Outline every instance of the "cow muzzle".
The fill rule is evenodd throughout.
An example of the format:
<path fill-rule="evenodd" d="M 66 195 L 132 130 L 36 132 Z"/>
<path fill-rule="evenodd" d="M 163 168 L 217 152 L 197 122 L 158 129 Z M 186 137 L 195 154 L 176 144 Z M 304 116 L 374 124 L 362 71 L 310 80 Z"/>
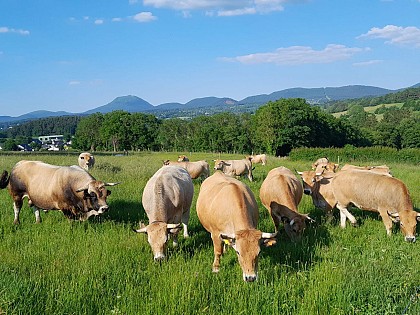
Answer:
<path fill-rule="evenodd" d="M 252 275 L 249 275 L 243 274 L 243 280 L 247 282 L 255 282 L 253 281 L 257 280 L 257 276 L 256 274 Z"/>
<path fill-rule="evenodd" d="M 309 189 L 304 189 L 304 194 L 307 195 L 311 195 L 311 190 Z"/>
<path fill-rule="evenodd" d="M 101 206 L 98 211 L 99 215 L 100 214 L 107 212 L 109 210 L 109 206 L 105 205 L 107 206 Z"/>
<path fill-rule="evenodd" d="M 157 262 L 161 262 L 165 259 L 165 255 L 162 253 L 156 253 L 154 256 L 154 261 Z"/>
<path fill-rule="evenodd" d="M 416 241 L 416 237 L 414 236 L 406 236 L 405 239 L 405 241 L 412 243 L 415 243 Z"/>

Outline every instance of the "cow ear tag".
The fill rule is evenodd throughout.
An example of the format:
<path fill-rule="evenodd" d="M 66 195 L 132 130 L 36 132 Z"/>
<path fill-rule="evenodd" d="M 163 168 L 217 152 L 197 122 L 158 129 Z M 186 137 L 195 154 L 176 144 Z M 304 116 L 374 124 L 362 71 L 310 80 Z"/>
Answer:
<path fill-rule="evenodd" d="M 223 241 L 226 245 L 230 245 L 230 243 L 228 239 L 223 239 Z"/>

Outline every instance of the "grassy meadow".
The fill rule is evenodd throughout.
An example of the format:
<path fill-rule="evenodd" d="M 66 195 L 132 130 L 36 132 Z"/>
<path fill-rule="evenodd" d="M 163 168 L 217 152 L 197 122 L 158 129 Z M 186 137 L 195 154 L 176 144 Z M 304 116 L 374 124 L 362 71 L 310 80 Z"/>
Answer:
<path fill-rule="evenodd" d="M 110 211 L 101 217 L 94 217 L 85 222 L 70 222 L 58 211 L 41 212 L 42 224 L 35 224 L 35 217 L 25 201 L 19 225 L 14 227 L 12 201 L 6 188 L 0 191 L 0 314 L 291 314 L 420 314 L 420 243 L 406 243 L 397 226 L 391 237 L 387 237 L 382 221 L 376 213 L 364 212 L 356 209 L 352 211 L 359 223 L 359 227 L 340 228 L 337 211 L 333 223 L 327 223 L 322 211 L 315 208 L 309 196 L 304 196 L 299 208 L 300 213 L 308 213 L 317 221 L 307 229 L 300 243 L 291 243 L 283 231 L 279 233 L 277 246 L 261 249 L 258 281 L 251 283 L 244 282 L 235 251 L 229 250 L 222 258 L 219 274 L 212 274 L 213 249 L 209 234 L 203 229 L 196 215 L 195 205 L 201 180 L 194 180 L 195 191 L 189 226 L 190 238 L 185 239 L 180 235 L 178 248 L 168 247 L 168 260 L 155 264 L 146 235 L 133 232 L 141 220 L 148 222 L 141 203 L 141 195 L 146 182 L 162 164 L 163 159 L 176 159 L 178 153 L 159 153 L 143 152 L 122 156 L 96 154 L 96 164 L 91 173 L 95 178 L 110 182 L 122 182 L 117 186 L 109 188 L 112 192 L 108 199 Z M 266 232 L 274 232 L 274 226 L 268 213 L 259 200 L 259 188 L 269 170 L 280 165 L 301 171 L 310 169 L 311 161 L 298 161 L 269 157 L 267 166 L 255 165 L 254 175 L 255 181 L 251 183 L 245 178 L 240 179 L 251 187 L 259 204 L 260 214 L 259 228 Z M 23 159 L 38 160 L 57 165 L 77 164 L 77 155 L 2 154 L 0 158 L 0 170 L 10 170 L 15 163 Z M 403 180 L 409 189 L 417 211 L 420 211 L 419 165 L 388 163 L 394 176 Z M 212 160 L 218 158 L 242 158 L 242 155 L 187 154 L 193 160 L 205 159 L 213 166 Z M 384 163 L 373 160 L 371 165 Z"/>

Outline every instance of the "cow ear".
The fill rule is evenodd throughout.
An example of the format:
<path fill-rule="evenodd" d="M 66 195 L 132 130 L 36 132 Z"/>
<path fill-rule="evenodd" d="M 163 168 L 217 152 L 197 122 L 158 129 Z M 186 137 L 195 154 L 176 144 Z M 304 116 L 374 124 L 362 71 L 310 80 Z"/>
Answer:
<path fill-rule="evenodd" d="M 281 219 L 284 224 L 288 223 L 286 224 L 291 224 L 291 225 L 293 224 L 288 217 L 284 216 L 282 216 Z"/>
<path fill-rule="evenodd" d="M 173 234 L 178 234 L 181 229 L 181 224 L 179 223 L 177 224 L 167 224 L 168 233 Z"/>
<path fill-rule="evenodd" d="M 419 221 L 420 223 L 420 213 L 417 213 L 417 221 Z"/>
<path fill-rule="evenodd" d="M 137 230 L 133 229 L 135 232 L 140 233 L 146 233 L 147 235 L 147 226 L 145 226 L 143 222 L 140 222 L 140 229 Z"/>
<path fill-rule="evenodd" d="M 115 186 L 121 183 L 122 182 L 116 182 L 112 183 L 104 183 L 104 186 Z"/>
<path fill-rule="evenodd" d="M 396 223 L 400 222 L 400 218 L 398 213 L 397 212 L 395 213 L 391 213 L 387 211 L 387 213 L 390 219 L 395 223 Z"/>
<path fill-rule="evenodd" d="M 235 245 L 235 241 L 236 241 L 235 237 L 233 237 L 226 235 L 222 234 L 221 233 L 220 238 L 225 244 L 229 246 L 233 246 Z"/>
<path fill-rule="evenodd" d="M 88 185 L 85 186 L 76 190 L 76 192 L 86 191 L 84 190 L 86 190 L 87 192 L 88 188 Z"/>
<path fill-rule="evenodd" d="M 276 238 L 270 238 L 266 239 L 261 239 L 262 243 L 263 246 L 268 247 L 275 245 L 277 243 Z"/>

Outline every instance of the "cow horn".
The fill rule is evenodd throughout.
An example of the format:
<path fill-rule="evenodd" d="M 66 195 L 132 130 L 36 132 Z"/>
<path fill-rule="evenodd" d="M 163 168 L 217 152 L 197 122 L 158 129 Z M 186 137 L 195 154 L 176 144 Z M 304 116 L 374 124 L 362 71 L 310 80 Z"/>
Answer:
<path fill-rule="evenodd" d="M 294 169 L 297 174 L 302 175 L 303 175 L 303 172 L 298 171 L 295 169 Z"/>
<path fill-rule="evenodd" d="M 180 223 L 175 223 L 177 224 L 167 224 L 167 229 L 174 229 L 180 227 Z"/>
<path fill-rule="evenodd" d="M 265 239 L 272 238 L 276 237 L 277 236 L 277 232 L 274 233 L 262 232 L 262 234 L 261 238 Z"/>
<path fill-rule="evenodd" d="M 420 213 L 417 213 L 417 220 L 420 221 Z"/>
<path fill-rule="evenodd" d="M 112 183 L 104 183 L 104 186 L 115 186 L 121 183 L 122 182 L 116 182 Z"/>
<path fill-rule="evenodd" d="M 147 233 L 147 226 L 144 225 L 143 222 L 140 222 L 140 229 L 136 230 L 137 229 L 133 229 L 135 232 L 140 233 Z"/>

